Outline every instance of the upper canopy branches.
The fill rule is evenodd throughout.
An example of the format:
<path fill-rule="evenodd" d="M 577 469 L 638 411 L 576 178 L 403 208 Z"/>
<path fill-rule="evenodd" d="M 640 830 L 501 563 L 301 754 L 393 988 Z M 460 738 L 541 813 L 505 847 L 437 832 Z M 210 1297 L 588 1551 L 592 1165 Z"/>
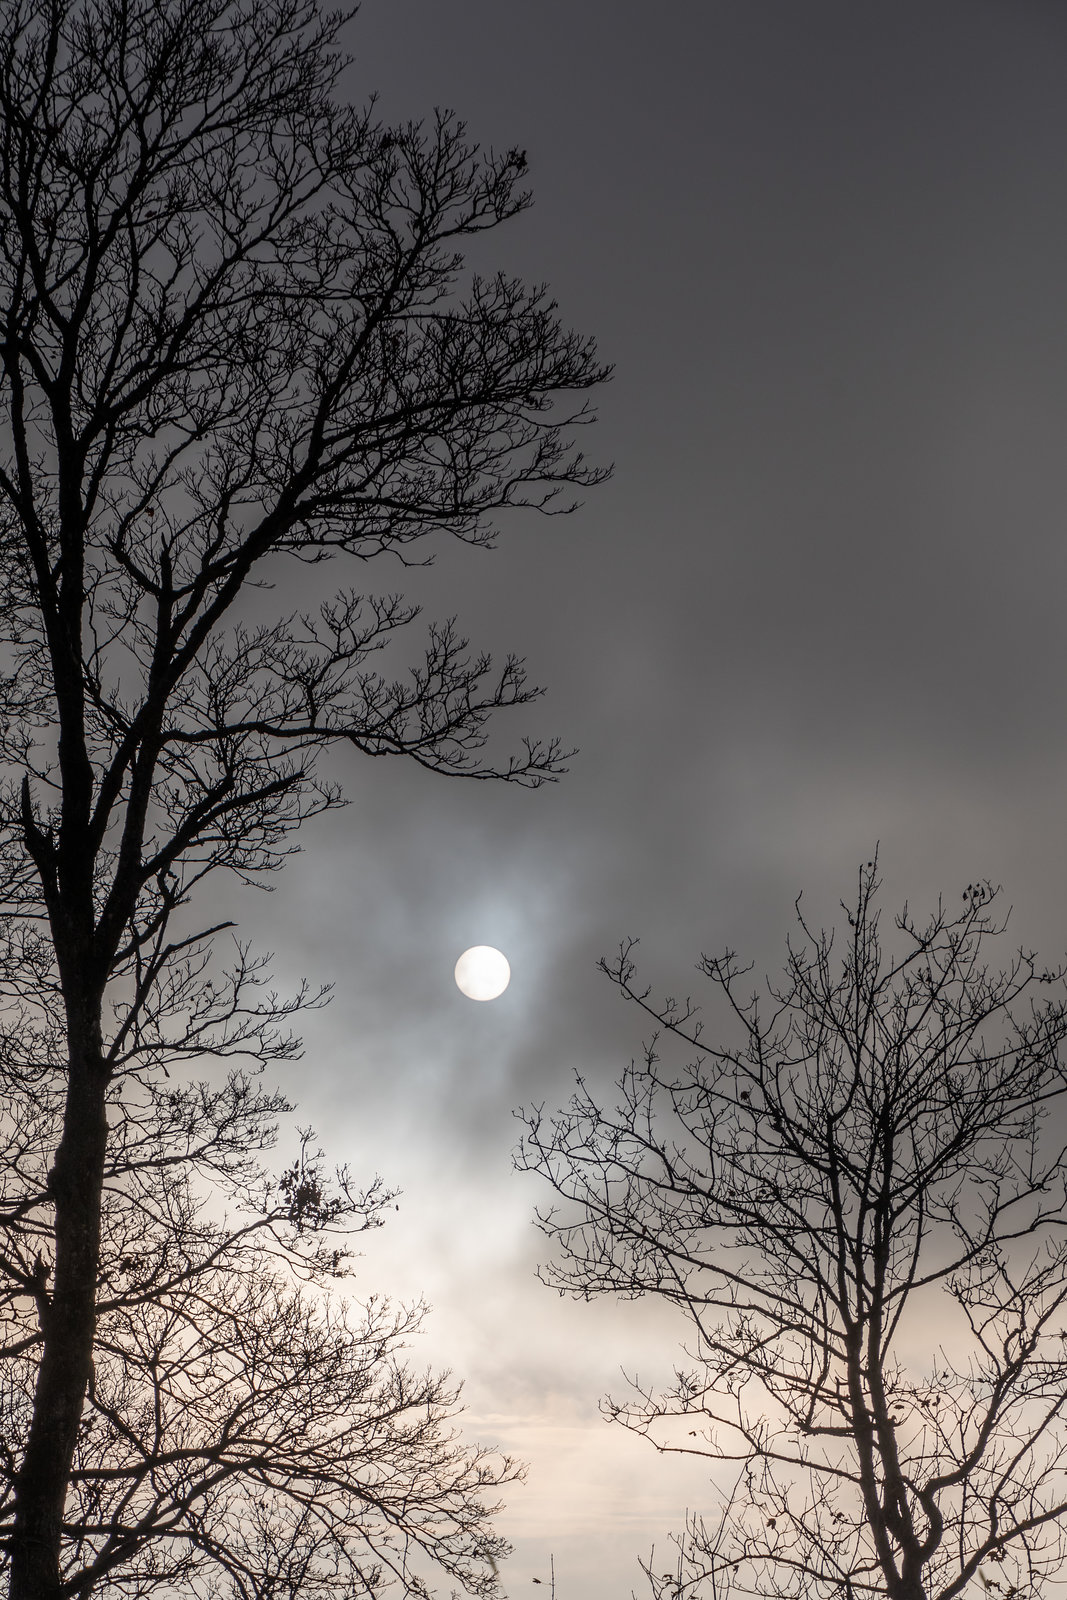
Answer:
<path fill-rule="evenodd" d="M 163 793 L 175 858 L 266 812 L 285 831 L 327 799 L 310 778 L 314 747 L 341 738 L 370 753 L 406 753 L 435 770 L 539 782 L 559 768 L 558 745 L 531 745 L 499 765 L 480 758 L 489 711 L 531 698 L 520 663 L 470 655 L 450 625 L 432 629 L 425 659 L 405 680 L 378 675 L 368 661 L 415 610 L 345 596 L 317 622 L 287 616 L 248 639 L 232 612 L 247 583 L 277 578 L 277 559 L 399 554 L 436 531 L 488 543 L 493 511 L 518 504 L 562 511 L 561 487 L 599 481 L 568 437 L 589 416 L 581 395 L 606 375 L 590 342 L 564 329 L 543 289 L 467 270 L 462 245 L 525 208 L 525 154 L 481 152 L 451 115 L 394 128 L 335 100 L 341 14 L 323 18 L 308 1 L 3 0 L 0 15 L 0 502 L 9 638 L 24 711 L 0 731 L 0 756 L 63 792 L 66 836 L 95 859 L 115 828 L 122 917 L 136 888 L 163 858 L 148 815 Z M 17 823 L 46 880 L 51 846 L 34 804 Z"/>

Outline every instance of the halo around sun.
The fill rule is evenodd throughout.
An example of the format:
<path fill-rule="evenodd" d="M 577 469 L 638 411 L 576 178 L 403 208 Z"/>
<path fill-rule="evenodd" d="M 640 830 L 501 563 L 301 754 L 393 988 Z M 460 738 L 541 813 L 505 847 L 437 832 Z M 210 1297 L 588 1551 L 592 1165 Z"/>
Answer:
<path fill-rule="evenodd" d="M 463 994 L 476 1001 L 487 1001 L 497 998 L 508 986 L 510 979 L 510 966 L 504 955 L 493 947 L 481 945 L 467 949 L 459 958 L 455 967 L 455 982 Z"/>

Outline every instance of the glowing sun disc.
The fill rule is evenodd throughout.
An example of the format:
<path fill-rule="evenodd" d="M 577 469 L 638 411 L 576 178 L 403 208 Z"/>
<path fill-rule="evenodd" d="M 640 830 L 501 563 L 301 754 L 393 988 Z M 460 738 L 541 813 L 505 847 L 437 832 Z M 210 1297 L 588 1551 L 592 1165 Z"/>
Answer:
<path fill-rule="evenodd" d="M 476 1001 L 488 1001 L 494 999 L 504 992 L 510 981 L 510 966 L 504 955 L 493 947 L 481 945 L 467 949 L 459 958 L 455 967 L 455 982 L 463 994 Z"/>

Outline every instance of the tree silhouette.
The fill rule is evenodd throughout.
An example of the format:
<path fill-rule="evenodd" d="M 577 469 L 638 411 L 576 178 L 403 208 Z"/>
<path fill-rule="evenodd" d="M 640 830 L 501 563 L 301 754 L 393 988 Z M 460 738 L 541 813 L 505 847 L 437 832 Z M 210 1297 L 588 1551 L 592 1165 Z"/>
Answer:
<path fill-rule="evenodd" d="M 1061 974 L 1042 972 L 1024 952 L 1003 972 L 987 967 L 984 948 L 1000 932 L 989 886 L 969 886 L 959 916 L 940 908 L 926 925 L 902 914 L 892 952 L 880 943 L 875 864 L 866 864 L 840 952 L 798 914 L 803 939 L 790 945 L 784 980 L 749 998 L 734 953 L 700 961 L 740 1035 L 737 1044 L 712 1047 L 690 1002 L 655 1005 L 636 984 L 631 944 L 605 972 L 657 1022 L 657 1036 L 621 1081 L 621 1103 L 611 1111 L 582 1082 L 569 1110 L 551 1121 L 532 1113 L 519 1163 L 544 1175 L 569 1205 L 540 1219 L 563 1249 L 547 1280 L 570 1294 L 654 1295 L 682 1311 L 692 1332 L 686 1361 L 664 1392 L 635 1383 L 629 1398 L 606 1403 L 610 1416 L 664 1449 L 734 1466 L 734 1485 L 716 1515 L 690 1519 L 673 1573 L 647 1568 L 655 1595 L 950 1599 L 979 1580 L 995 1600 L 1041 1595 L 1063 1566 L 1067 1479 L 1067 1200 L 1061 1131 L 1049 1115 L 1067 1089 L 1060 1053 L 1067 1031 Z M 670 1072 L 659 1052 L 672 1039 L 695 1053 L 694 1063 Z"/>
<path fill-rule="evenodd" d="M 285 1021 L 315 996 L 278 1001 L 243 948 L 227 970 L 189 901 L 209 874 L 253 882 L 283 863 L 299 823 L 342 802 L 314 764 L 331 745 L 406 756 L 436 772 L 537 784 L 560 770 L 560 747 L 529 742 L 502 763 L 485 759 L 488 715 L 534 696 L 518 662 L 471 653 L 451 622 L 430 627 L 424 656 L 405 677 L 389 652 L 417 612 L 397 595 L 322 588 L 306 611 L 270 607 L 263 594 L 301 563 L 311 587 L 327 561 L 411 560 L 434 535 L 491 543 L 493 513 L 514 505 L 565 511 L 564 489 L 599 479 L 567 441 L 587 390 L 604 376 L 590 344 L 563 329 L 545 292 L 467 269 L 463 245 L 524 209 L 522 153 L 482 154 L 453 118 L 391 128 L 335 99 L 340 18 L 306 0 L 0 0 L 0 636 L 4 648 L 0 826 L 3 1152 L 0 1176 L 3 1534 L 13 1600 L 223 1582 L 244 1595 L 375 1593 L 391 1571 L 419 1591 L 408 1550 L 428 1552 L 465 1584 L 491 1588 L 494 1544 L 479 1490 L 508 1472 L 447 1441 L 448 1385 L 404 1373 L 395 1358 L 406 1324 L 375 1306 L 353 1327 L 321 1295 L 342 1264 L 331 1231 L 378 1221 L 384 1194 L 321 1182 L 316 1161 L 272 1184 L 256 1166 L 284 1102 L 256 1088 L 255 1072 L 295 1054 Z"/>

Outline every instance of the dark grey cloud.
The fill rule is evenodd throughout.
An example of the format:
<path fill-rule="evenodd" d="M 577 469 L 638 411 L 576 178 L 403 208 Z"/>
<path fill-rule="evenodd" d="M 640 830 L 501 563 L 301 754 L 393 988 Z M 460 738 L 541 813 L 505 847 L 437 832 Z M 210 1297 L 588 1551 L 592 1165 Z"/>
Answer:
<path fill-rule="evenodd" d="M 293 1091 L 332 1153 L 404 1186 L 396 1223 L 369 1243 L 360 1286 L 429 1295 L 437 1304 L 424 1352 L 469 1374 L 474 1426 L 532 1455 L 532 1487 L 512 1512 L 519 1549 L 511 1593 L 563 1551 L 560 1594 L 602 1600 L 629 1592 L 635 1556 L 708 1487 L 611 1447 L 594 1405 L 620 1365 L 670 1368 L 675 1329 L 647 1307 L 564 1307 L 534 1283 L 533 1186 L 509 1171 L 516 1104 L 561 1099 L 576 1068 L 605 1085 L 639 1046 L 642 1030 L 594 967 L 623 935 L 638 934 L 650 979 L 677 992 L 690 986 L 698 953 L 729 942 L 776 966 L 797 892 L 806 889 L 814 920 L 828 919 L 879 839 L 889 902 L 922 905 L 982 874 L 1004 882 L 1017 936 L 1055 958 L 1067 947 L 1064 883 L 1067 332 L 1067 102 L 1063 95 L 1067 16 L 1043 2 L 674 4 L 367 0 L 351 34 L 353 95 L 378 86 L 387 117 L 453 104 L 485 142 L 528 148 L 537 206 L 485 250 L 486 261 L 551 283 L 567 319 L 598 337 L 618 369 L 587 447 L 617 473 L 572 519 L 516 519 L 494 553 L 452 548 L 408 584 L 430 616 L 456 613 L 476 644 L 525 654 L 548 699 L 498 722 L 497 742 L 551 730 L 581 748 L 565 781 L 538 794 L 447 782 L 391 762 L 346 764 L 350 809 L 316 824 L 273 898 L 248 897 L 246 926 L 275 950 L 281 978 L 305 972 L 338 985 L 334 1006 L 312 1019 Z M 480 941 L 505 949 L 515 976 L 502 1000 L 476 1007 L 451 985 L 455 956 Z M 586 1530 L 574 1523 L 577 1483 L 589 1488 Z M 360 575 L 391 588 L 400 572 Z"/>

